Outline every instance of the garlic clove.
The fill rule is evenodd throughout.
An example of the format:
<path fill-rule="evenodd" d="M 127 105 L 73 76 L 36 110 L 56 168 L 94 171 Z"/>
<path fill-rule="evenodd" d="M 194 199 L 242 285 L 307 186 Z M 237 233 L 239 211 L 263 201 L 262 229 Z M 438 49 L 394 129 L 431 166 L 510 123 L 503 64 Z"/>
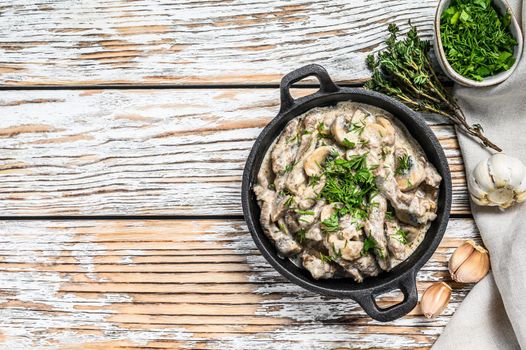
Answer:
<path fill-rule="evenodd" d="M 486 159 L 479 162 L 468 179 L 468 185 L 472 200 L 479 205 L 498 206 L 502 209 L 508 208 L 514 204 L 526 200 L 526 168 L 520 160 L 516 158 L 508 156 L 502 153 L 497 153 Z"/>
<path fill-rule="evenodd" d="M 448 268 L 451 275 L 455 273 L 463 262 L 472 254 L 475 249 L 475 241 L 469 240 L 459 246 L 454 252 L 451 256 L 449 261 Z"/>
<path fill-rule="evenodd" d="M 484 198 L 487 194 L 487 190 L 482 189 L 478 183 L 475 177 L 476 176 L 470 176 L 468 180 L 469 192 L 470 190 L 471 195 L 476 197 L 480 199 L 480 198 Z"/>
<path fill-rule="evenodd" d="M 485 198 L 478 198 L 472 195 L 471 198 L 475 204 L 476 204 L 480 206 L 490 206 L 491 203 Z"/>
<path fill-rule="evenodd" d="M 518 203 L 520 203 L 524 201 L 525 199 L 526 201 L 526 191 L 523 192 L 519 194 L 517 194 L 516 199 Z"/>
<path fill-rule="evenodd" d="M 453 280 L 462 283 L 475 283 L 479 281 L 488 273 L 490 266 L 489 254 L 486 249 L 476 244 L 473 241 L 469 240 L 457 248 L 451 257 L 449 263 L 449 270 Z"/>
<path fill-rule="evenodd" d="M 511 164 L 510 163 L 510 159 L 502 153 L 499 153 L 494 155 L 488 159 L 487 163 L 489 174 L 492 178 L 495 187 L 498 188 L 505 187 L 508 183 L 510 175 Z"/>
<path fill-rule="evenodd" d="M 481 190 L 485 192 L 494 188 L 495 186 L 488 170 L 488 163 L 487 165 L 488 160 L 487 159 L 485 160 L 480 162 L 475 168 L 473 172 L 473 176 L 478 184 Z"/>
<path fill-rule="evenodd" d="M 426 318 L 434 318 L 441 314 L 446 307 L 449 302 L 451 295 L 451 287 L 447 284 L 443 282 L 437 282 L 428 287 L 422 296 L 420 303 L 421 309 L 423 313 Z"/>
<path fill-rule="evenodd" d="M 515 195 L 513 190 L 509 188 L 505 187 L 503 188 L 499 188 L 492 191 L 488 192 L 487 197 L 489 201 L 494 203 L 495 204 L 503 207 L 507 207 L 511 205 L 513 203 L 514 197 Z"/>
<path fill-rule="evenodd" d="M 508 182 L 510 187 L 514 188 L 518 188 L 521 184 L 526 175 L 526 169 L 520 160 L 516 158 L 507 156 L 508 165 L 502 165 L 503 168 L 507 166 L 511 171 L 509 176 Z"/>

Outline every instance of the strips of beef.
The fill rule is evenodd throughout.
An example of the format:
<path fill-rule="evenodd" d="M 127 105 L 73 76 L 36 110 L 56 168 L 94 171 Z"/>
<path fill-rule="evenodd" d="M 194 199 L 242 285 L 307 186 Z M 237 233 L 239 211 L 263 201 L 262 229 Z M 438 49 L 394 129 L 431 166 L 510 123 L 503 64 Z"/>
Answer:
<path fill-rule="evenodd" d="M 436 217 L 438 191 L 442 179 L 405 127 L 384 110 L 368 105 L 350 102 L 341 102 L 336 106 L 315 108 L 290 121 L 266 154 L 258 175 L 258 181 L 253 189 L 261 209 L 260 221 L 265 233 L 283 257 L 287 257 L 309 271 L 314 279 L 350 277 L 358 282 L 392 268 L 409 257 L 422 241 L 431 223 Z"/>

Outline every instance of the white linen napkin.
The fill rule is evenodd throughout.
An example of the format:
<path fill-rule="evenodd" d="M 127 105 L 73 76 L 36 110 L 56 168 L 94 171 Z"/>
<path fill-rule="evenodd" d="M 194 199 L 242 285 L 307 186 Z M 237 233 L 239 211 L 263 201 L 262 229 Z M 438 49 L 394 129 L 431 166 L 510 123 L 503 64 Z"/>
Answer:
<path fill-rule="evenodd" d="M 472 211 L 484 243 L 490 253 L 492 273 L 476 285 L 460 306 L 440 337 L 433 346 L 433 350 L 452 349 L 497 349 L 501 350 L 526 348 L 526 202 L 503 212 L 496 208 L 480 207 L 472 203 Z M 502 148 L 506 154 L 519 158 L 526 164 L 526 54 L 523 54 L 518 66 L 510 78 L 497 86 L 486 88 L 475 88 L 455 87 L 455 94 L 470 123 L 480 123 L 484 128 L 486 136 Z M 467 177 L 478 162 L 488 157 L 490 153 L 457 130 L 460 145 L 466 168 Z M 510 0 L 510 4 L 518 21 L 522 24 L 523 37 L 526 30 L 521 18 L 526 18 L 526 0 Z"/>

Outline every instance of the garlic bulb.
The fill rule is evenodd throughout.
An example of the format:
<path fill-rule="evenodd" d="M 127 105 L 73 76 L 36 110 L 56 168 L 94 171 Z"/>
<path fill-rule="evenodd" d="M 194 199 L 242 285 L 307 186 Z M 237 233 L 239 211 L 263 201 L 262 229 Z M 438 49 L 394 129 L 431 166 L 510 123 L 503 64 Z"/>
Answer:
<path fill-rule="evenodd" d="M 451 295 L 451 287 L 447 284 L 443 282 L 437 282 L 428 287 L 422 296 L 420 303 L 421 309 L 423 313 L 426 318 L 434 318 L 441 314 L 446 307 L 449 302 Z"/>
<path fill-rule="evenodd" d="M 475 168 L 468 180 L 469 190 L 473 201 L 477 204 L 483 206 L 498 206 L 502 209 L 507 208 L 526 199 L 526 168 L 519 159 L 498 152 L 487 159 L 480 162 Z"/>
<path fill-rule="evenodd" d="M 475 283 L 479 281 L 488 273 L 490 266 L 488 251 L 471 240 L 468 240 L 456 249 L 449 261 L 449 269 L 452 279 L 458 282 L 465 283 Z"/>

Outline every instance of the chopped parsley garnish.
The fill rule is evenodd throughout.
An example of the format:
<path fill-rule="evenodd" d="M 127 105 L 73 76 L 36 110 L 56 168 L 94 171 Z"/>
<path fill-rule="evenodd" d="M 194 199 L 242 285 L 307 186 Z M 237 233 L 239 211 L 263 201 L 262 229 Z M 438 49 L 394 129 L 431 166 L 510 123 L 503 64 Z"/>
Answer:
<path fill-rule="evenodd" d="M 403 155 L 398 157 L 397 158 L 397 166 L 395 171 L 395 175 L 400 175 L 404 174 L 410 169 L 412 165 L 412 161 L 410 156 L 406 154 Z"/>
<path fill-rule="evenodd" d="M 295 212 L 300 215 L 315 215 L 315 212 L 313 211 L 309 211 L 297 209 L 295 209 Z"/>
<path fill-rule="evenodd" d="M 381 152 L 381 156 L 382 160 L 385 160 L 390 153 L 390 151 L 391 151 L 389 147 L 382 147 Z"/>
<path fill-rule="evenodd" d="M 376 241 L 371 237 L 366 237 L 364 241 L 364 245 L 362 249 L 362 255 L 367 255 L 371 249 L 372 251 L 376 246 Z"/>
<path fill-rule="evenodd" d="M 291 172 L 294 166 L 294 165 L 295 164 L 291 163 L 287 165 L 284 170 L 284 173 L 288 173 Z"/>
<path fill-rule="evenodd" d="M 362 140 L 361 142 L 360 140 L 360 145 L 364 147 L 368 146 L 370 142 L 369 140 Z"/>
<path fill-rule="evenodd" d="M 393 215 L 392 211 L 388 210 L 387 210 L 385 214 L 386 221 L 387 220 L 391 220 L 393 219 Z"/>
<path fill-rule="evenodd" d="M 334 253 L 333 259 L 336 260 L 340 259 L 342 256 L 342 254 L 341 249 L 336 250 L 334 243 L 332 243 L 332 249 Z"/>
<path fill-rule="evenodd" d="M 364 243 L 364 245 L 361 254 L 363 256 L 367 255 L 371 250 L 376 254 L 379 258 L 384 259 L 384 255 L 382 251 L 378 246 L 377 242 L 374 238 L 369 236 L 365 238 Z"/>
<path fill-rule="evenodd" d="M 338 230 L 339 228 L 339 220 L 338 213 L 334 213 L 327 219 L 322 221 L 321 223 L 323 224 L 325 231 L 329 232 L 333 232 Z"/>
<path fill-rule="evenodd" d="M 306 237 L 306 233 L 305 229 L 301 229 L 295 233 L 296 236 L 299 242 L 299 243 L 303 243 L 305 241 Z"/>
<path fill-rule="evenodd" d="M 292 195 L 292 194 L 288 188 L 285 188 L 278 192 L 279 197 L 280 196 L 283 196 Z"/>
<path fill-rule="evenodd" d="M 314 175 L 310 177 L 309 182 L 309 186 L 314 187 L 318 184 L 321 178 L 321 177 L 317 175 Z"/>
<path fill-rule="evenodd" d="M 363 132 L 365 128 L 366 124 L 364 119 L 363 119 L 356 123 L 352 123 L 350 129 L 349 127 L 349 131 L 357 133 L 359 135 L 361 135 Z"/>
<path fill-rule="evenodd" d="M 355 148 L 356 144 L 355 143 L 350 141 L 346 138 L 344 138 L 344 141 L 343 139 L 342 143 L 346 148 L 352 149 Z"/>
<path fill-rule="evenodd" d="M 340 216 L 350 214 L 355 217 L 363 219 L 367 217 L 367 205 L 372 194 L 376 193 L 377 190 L 374 176 L 366 164 L 366 159 L 367 153 L 362 155 L 354 155 L 348 160 L 338 157 L 326 161 L 324 173 L 326 181 L 325 186 L 319 194 L 330 203 L 341 203 L 341 208 L 337 210 Z"/>
<path fill-rule="evenodd" d="M 284 203 L 285 206 L 289 208 L 294 204 L 294 198 L 293 196 L 289 196 Z"/>
<path fill-rule="evenodd" d="M 328 255 L 324 255 L 324 254 L 320 252 L 320 260 L 321 260 L 326 263 L 328 263 L 337 262 L 335 261 L 339 258 Z"/>
<path fill-rule="evenodd" d="M 321 138 L 332 138 L 332 134 L 329 132 L 327 132 L 327 129 L 324 123 L 322 122 L 320 122 L 317 127 L 318 133 Z"/>
<path fill-rule="evenodd" d="M 397 240 L 401 243 L 403 244 L 407 244 L 408 243 L 407 238 L 407 232 L 401 229 L 398 229 L 395 233 L 391 235 L 391 237 Z"/>
<path fill-rule="evenodd" d="M 299 136 L 297 135 L 293 135 L 295 136 L 292 136 L 286 139 L 286 144 L 294 143 L 298 141 L 299 141 Z"/>
<path fill-rule="evenodd" d="M 320 260 L 326 263 L 331 263 L 332 261 L 332 257 L 331 257 L 320 252 L 319 255 L 320 253 Z"/>

